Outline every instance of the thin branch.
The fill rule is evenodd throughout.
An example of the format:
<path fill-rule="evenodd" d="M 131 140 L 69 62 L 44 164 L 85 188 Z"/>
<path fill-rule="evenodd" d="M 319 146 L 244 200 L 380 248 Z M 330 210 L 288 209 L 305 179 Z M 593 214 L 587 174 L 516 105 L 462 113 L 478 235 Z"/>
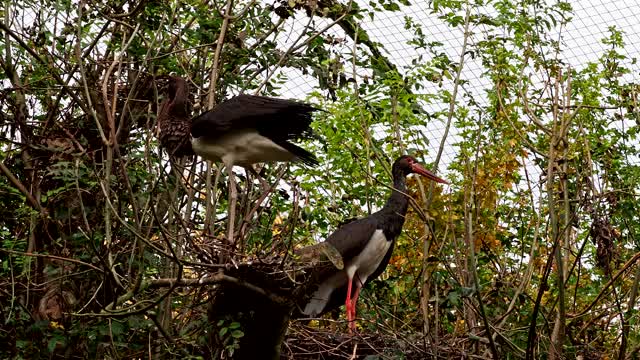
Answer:
<path fill-rule="evenodd" d="M 577 314 L 567 314 L 567 317 L 574 318 L 569 324 L 577 320 L 575 319 L 585 315 L 599 302 L 604 295 L 606 290 L 613 285 L 614 282 L 625 272 L 640 259 L 640 252 L 638 252 L 629 260 L 628 260 L 618 272 L 610 278 L 608 282 L 604 285 L 596 297 L 589 305 Z"/>
<path fill-rule="evenodd" d="M 23 256 L 34 257 L 47 258 L 57 260 L 74 263 L 80 265 L 89 267 L 104 274 L 105 271 L 91 264 L 78 260 L 70 258 L 61 257 L 47 254 L 31 253 L 22 252 L 0 248 L 0 252 L 3 252 L 16 255 Z"/>
<path fill-rule="evenodd" d="M 90 109 L 81 100 L 74 92 L 70 91 L 70 88 L 66 84 L 66 83 L 58 74 L 51 65 L 39 56 L 32 47 L 27 44 L 15 33 L 10 29 L 2 22 L 0 22 L 0 29 L 6 32 L 10 36 L 16 40 L 17 43 L 35 59 L 40 63 L 44 65 L 47 70 L 62 87 L 63 89 L 67 90 L 68 93 L 87 115 L 91 113 Z M 45 48 L 41 50 L 46 51 Z"/>
<path fill-rule="evenodd" d="M 40 212 L 43 216 L 47 216 L 47 210 L 41 206 L 41 205 L 22 183 L 19 179 L 15 177 L 11 171 L 5 166 L 4 162 L 0 162 L 0 169 L 9 180 L 18 190 L 24 194 L 29 204 L 35 209 Z"/>
<path fill-rule="evenodd" d="M 259 94 L 270 78 L 275 74 L 275 70 L 283 65 L 288 56 L 303 47 L 307 45 L 317 37 L 326 32 L 335 25 L 341 23 L 343 19 L 347 16 L 351 8 L 352 4 L 352 0 L 351 0 L 343 14 L 337 19 L 320 30 L 300 44 L 296 45 L 299 40 L 300 40 L 305 33 L 306 32 L 302 32 L 298 38 L 294 43 L 280 58 L 274 69 L 270 74 L 268 73 L 264 80 L 258 87 L 255 92 L 255 94 Z M 313 19 L 313 15 L 309 17 L 309 21 L 305 28 L 308 28 L 311 23 Z M 251 79 L 255 78 L 258 74 L 257 72 Z"/>
<path fill-rule="evenodd" d="M 150 280 L 144 283 L 143 287 L 153 288 L 172 287 L 193 287 L 206 286 L 224 282 L 230 283 L 241 286 L 256 293 L 264 296 L 268 298 L 272 301 L 279 304 L 285 304 L 290 303 L 290 299 L 272 293 L 262 288 L 237 278 L 219 272 L 199 279 L 177 279 L 169 278 Z"/>
<path fill-rule="evenodd" d="M 208 101 L 207 103 L 208 109 L 212 109 L 215 104 L 215 98 L 217 85 L 219 74 L 218 70 L 219 66 L 220 58 L 223 46 L 226 33 L 229 26 L 229 21 L 232 17 L 231 13 L 233 6 L 233 0 L 228 0 L 219 35 L 216 45 L 211 73 L 209 94 L 208 95 Z"/>
<path fill-rule="evenodd" d="M 473 217 L 478 215 L 474 214 L 472 210 L 478 211 L 475 198 L 478 168 L 478 155 L 480 151 L 480 145 L 479 134 L 481 130 L 480 128 L 478 134 L 478 139 L 473 170 L 472 174 L 471 183 L 465 190 L 464 213 L 466 237 L 468 242 L 469 248 L 470 271 L 472 276 L 473 285 L 477 296 L 479 310 L 489 342 L 489 347 L 494 359 L 500 359 L 491 331 L 491 327 L 486 312 L 479 282 L 476 257 L 475 252 L 475 236 L 473 226 Z"/>

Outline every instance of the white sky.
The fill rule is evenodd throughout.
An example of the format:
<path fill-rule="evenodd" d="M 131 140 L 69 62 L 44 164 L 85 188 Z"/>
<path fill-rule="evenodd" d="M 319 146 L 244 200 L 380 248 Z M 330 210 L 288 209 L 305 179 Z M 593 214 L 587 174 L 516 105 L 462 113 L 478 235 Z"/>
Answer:
<path fill-rule="evenodd" d="M 608 28 L 614 25 L 624 32 L 626 46 L 625 51 L 629 57 L 638 56 L 640 44 L 640 6 L 633 0 L 614 0 L 610 1 L 594 0 L 570 0 L 574 10 L 573 19 L 562 32 L 553 35 L 561 39 L 563 51 L 561 55 L 567 64 L 579 69 L 590 61 L 595 61 L 607 48 L 600 40 L 608 35 Z M 411 6 L 403 7 L 401 11 L 377 13 L 373 21 L 366 16 L 359 25 L 366 30 L 373 40 L 382 44 L 388 58 L 400 68 L 410 63 L 419 53 L 406 43 L 414 35 L 404 29 L 405 16 L 410 16 L 417 23 L 421 24 L 428 41 L 438 41 L 444 44 L 442 48 L 453 61 L 457 61 L 462 47 L 462 28 L 453 29 L 446 25 L 436 14 L 432 14 L 427 0 L 413 0 Z M 462 78 L 470 81 L 469 88 L 476 93 L 478 98 L 482 98 L 484 89 L 489 87 L 487 80 L 482 77 L 483 68 L 477 60 L 467 59 L 465 65 Z M 282 96 L 304 98 L 313 90 L 315 83 L 308 77 L 303 77 L 298 74 L 290 74 L 290 80 L 283 85 Z M 424 129 L 425 136 L 430 142 L 427 161 L 433 160 L 444 131 L 444 123 L 433 123 Z M 287 25 L 292 31 L 283 33 L 279 39 L 283 45 L 293 40 L 308 20 L 301 12 L 287 21 Z M 457 130 L 453 127 L 446 141 L 445 153 L 438 170 L 443 171 L 456 155 L 457 151 L 455 144 L 461 140 L 457 134 Z M 633 71 L 627 79 L 638 82 L 638 64 L 626 64 Z M 350 51 L 351 45 L 347 42 L 336 47 L 336 51 Z M 434 93 L 440 89 L 429 83 L 425 91 Z M 345 37 L 337 27 L 333 29 L 335 36 Z M 361 7 L 368 7 L 368 1 L 357 0 Z M 473 28 L 480 39 L 483 28 Z M 477 13 L 483 9 L 473 8 L 472 12 Z M 435 104 L 445 108 L 448 104 Z M 318 19 L 315 21 L 329 23 L 325 20 Z M 429 57 L 425 50 L 423 55 Z M 537 179 L 534 173 L 532 179 Z"/>
<path fill-rule="evenodd" d="M 560 56 L 565 63 L 576 69 L 580 69 L 588 62 L 595 62 L 607 49 L 601 40 L 609 35 L 608 28 L 614 26 L 623 31 L 626 47 L 622 52 L 631 58 L 638 57 L 640 50 L 640 5 L 633 0 L 614 0 L 610 1 L 588 0 L 569 0 L 574 12 L 569 25 L 550 35 L 555 40 L 560 40 L 562 49 Z M 384 45 L 387 57 L 399 67 L 409 64 L 419 54 L 406 42 L 412 38 L 412 34 L 404 28 L 404 17 L 408 16 L 421 25 L 428 41 L 438 41 L 444 44 L 443 49 L 453 61 L 458 61 L 462 47 L 462 28 L 453 29 L 446 25 L 436 14 L 432 14 L 427 1 L 412 1 L 412 6 L 402 7 L 402 11 L 379 13 L 373 21 L 366 16 L 360 26 L 366 30 L 373 40 Z M 467 88 L 474 92 L 477 98 L 483 98 L 483 90 L 490 87 L 486 79 L 482 78 L 483 69 L 479 61 L 467 58 L 461 78 L 471 81 Z M 298 74 L 289 74 L 292 80 L 283 86 L 283 95 L 303 98 L 314 88 L 315 82 Z M 424 132 L 431 144 L 427 161 L 433 160 L 444 133 L 444 124 L 429 124 Z M 456 129 L 452 129 L 447 139 L 442 161 L 439 168 L 442 172 L 458 151 L 454 144 L 460 141 Z M 292 32 L 298 31 L 308 21 L 300 15 L 297 19 L 290 19 Z M 624 64 L 633 71 L 626 80 L 637 82 L 639 67 L 630 61 Z M 471 30 L 479 35 L 475 38 L 482 38 L 484 29 L 478 27 Z M 427 90 L 434 93 L 439 90 L 432 84 L 427 84 Z M 334 28 L 336 36 L 344 37 L 340 29 Z M 349 51 L 351 45 L 345 43 L 343 51 Z M 367 2 L 358 1 L 362 7 L 368 7 Z M 471 13 L 477 13 L 482 10 L 474 8 Z M 531 178 L 537 180 L 537 172 Z M 549 0 L 550 5 L 556 1 Z M 286 40 L 280 39 L 284 45 Z M 425 51 L 423 55 L 429 56 Z"/>

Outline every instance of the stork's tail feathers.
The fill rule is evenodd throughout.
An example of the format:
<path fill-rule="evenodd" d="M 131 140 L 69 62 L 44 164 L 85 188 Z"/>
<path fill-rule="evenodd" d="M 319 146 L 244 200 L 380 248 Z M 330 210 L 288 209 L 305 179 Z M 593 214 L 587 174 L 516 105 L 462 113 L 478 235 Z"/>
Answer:
<path fill-rule="evenodd" d="M 287 141 L 279 141 L 278 144 L 291 153 L 297 157 L 297 159 L 306 165 L 312 167 L 319 165 L 319 161 L 317 159 L 313 154 L 306 150 L 294 144 Z"/>

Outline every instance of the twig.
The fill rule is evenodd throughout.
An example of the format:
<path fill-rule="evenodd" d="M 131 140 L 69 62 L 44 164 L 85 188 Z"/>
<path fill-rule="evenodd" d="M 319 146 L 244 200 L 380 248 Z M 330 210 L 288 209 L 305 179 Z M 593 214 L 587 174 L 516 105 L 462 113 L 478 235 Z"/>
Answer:
<path fill-rule="evenodd" d="M 9 180 L 18 190 L 24 194 L 28 202 L 32 207 L 40 212 L 43 216 L 47 216 L 47 210 L 41 206 L 41 205 L 22 183 L 19 179 L 14 176 L 12 172 L 8 169 L 4 163 L 0 161 L 0 169 Z"/>
<path fill-rule="evenodd" d="M 256 293 L 264 296 L 268 298 L 272 301 L 279 304 L 286 304 L 290 302 L 290 299 L 274 294 L 262 288 L 237 278 L 219 272 L 199 279 L 177 279 L 169 278 L 149 280 L 144 283 L 143 287 L 153 288 L 170 287 L 195 287 L 212 285 L 222 282 L 230 283 L 241 286 Z"/>
<path fill-rule="evenodd" d="M 0 252 L 3 252 L 16 255 L 34 257 L 47 258 L 57 260 L 74 263 L 80 265 L 89 267 L 104 274 L 105 271 L 91 264 L 78 260 L 46 254 L 32 253 L 22 252 L 0 248 Z"/>
<path fill-rule="evenodd" d="M 357 353 L 358 343 L 355 343 L 350 359 L 351 360 L 355 360 L 356 358 Z"/>
<path fill-rule="evenodd" d="M 231 13 L 233 6 L 233 0 L 228 0 L 219 35 L 216 45 L 211 73 L 209 94 L 208 95 L 208 109 L 212 109 L 215 104 L 215 98 L 217 83 L 219 75 L 218 71 L 221 53 L 224 43 L 225 36 L 229 25 L 229 21 L 232 17 Z"/>

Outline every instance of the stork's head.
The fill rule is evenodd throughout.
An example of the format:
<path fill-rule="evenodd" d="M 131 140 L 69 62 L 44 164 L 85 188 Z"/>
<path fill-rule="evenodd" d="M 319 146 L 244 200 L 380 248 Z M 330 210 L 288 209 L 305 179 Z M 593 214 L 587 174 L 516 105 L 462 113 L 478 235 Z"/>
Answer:
<path fill-rule="evenodd" d="M 178 76 L 164 75 L 156 76 L 156 80 L 159 86 L 160 92 L 166 94 L 165 103 L 170 106 L 172 112 L 177 114 L 190 115 L 191 111 L 189 100 L 189 87 L 187 81 L 183 78 Z"/>
<path fill-rule="evenodd" d="M 422 166 L 416 159 L 411 156 L 407 155 L 403 155 L 396 160 L 393 165 L 393 172 L 399 171 L 405 176 L 414 173 L 418 174 L 438 183 L 448 184 L 447 181 L 437 176 L 433 173 Z"/>
<path fill-rule="evenodd" d="M 168 97 L 171 101 L 175 101 L 177 97 L 188 97 L 188 85 L 187 81 L 183 78 L 178 76 L 166 75 L 160 75 L 155 77 L 161 93 L 166 93 Z"/>

